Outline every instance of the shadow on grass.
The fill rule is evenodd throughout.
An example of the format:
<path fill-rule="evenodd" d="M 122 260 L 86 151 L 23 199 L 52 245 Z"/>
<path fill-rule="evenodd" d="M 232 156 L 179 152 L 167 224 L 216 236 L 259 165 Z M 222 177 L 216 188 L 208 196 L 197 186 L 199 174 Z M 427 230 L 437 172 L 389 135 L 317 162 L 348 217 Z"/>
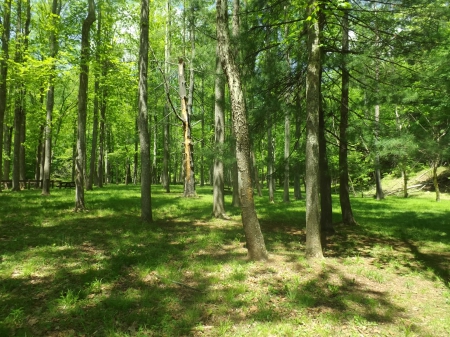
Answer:
<path fill-rule="evenodd" d="M 243 244 L 242 228 L 234 224 L 224 225 L 214 229 L 212 225 L 198 225 L 198 221 L 210 219 L 211 205 L 204 202 L 196 202 L 173 195 L 154 194 L 154 206 L 160 216 L 167 213 L 167 218 L 145 226 L 139 220 L 139 199 L 134 188 L 119 187 L 112 192 L 107 189 L 94 191 L 91 204 L 94 212 L 79 214 L 68 214 L 72 203 L 65 199 L 53 202 L 51 198 L 36 202 L 36 195 L 11 196 L 10 222 L 4 219 L 0 223 L 1 229 L 0 246 L 2 254 L 1 266 L 10 270 L 0 275 L 0 335 L 18 335 L 67 336 L 80 334 L 104 336 L 111 335 L 134 335 L 139 332 L 164 336 L 197 335 L 203 326 L 219 326 L 228 319 L 232 325 L 242 322 L 281 322 L 294 314 L 299 325 L 316 315 L 326 315 L 335 322 L 362 324 L 392 322 L 404 315 L 405 309 L 395 305 L 385 293 L 366 288 L 330 266 L 303 282 L 277 278 L 274 272 L 263 266 L 258 272 L 270 275 L 258 285 L 260 291 L 253 293 L 250 276 L 239 268 L 239 263 L 245 264 L 245 254 L 229 247 Z M 370 222 L 374 227 L 345 228 L 329 239 L 337 243 L 329 247 L 328 256 L 345 257 L 358 254 L 370 256 L 375 244 L 391 245 L 395 249 L 405 248 L 405 241 L 413 238 L 413 232 L 389 228 L 393 224 L 418 223 L 413 215 L 390 211 L 389 222 L 380 217 L 381 207 L 375 206 L 361 217 L 360 222 Z M 300 203 L 269 205 L 262 211 L 261 223 L 269 251 L 277 250 L 286 256 L 286 261 L 296 262 L 304 241 L 304 211 L 296 209 Z M 222 265 L 237 263 L 236 270 L 222 278 Z M 431 231 L 426 238 L 432 240 L 438 237 Z M 435 221 L 437 216 L 430 215 L 425 221 Z M 26 203 L 19 206 L 15 204 L 19 198 Z M 423 268 L 429 267 L 432 261 L 425 261 Z M 299 273 L 308 273 L 299 264 Z M 439 231 L 442 226 L 438 224 L 432 231 Z M 106 206 L 111 213 L 100 211 Z M 64 191 L 60 195 L 72 196 Z"/>

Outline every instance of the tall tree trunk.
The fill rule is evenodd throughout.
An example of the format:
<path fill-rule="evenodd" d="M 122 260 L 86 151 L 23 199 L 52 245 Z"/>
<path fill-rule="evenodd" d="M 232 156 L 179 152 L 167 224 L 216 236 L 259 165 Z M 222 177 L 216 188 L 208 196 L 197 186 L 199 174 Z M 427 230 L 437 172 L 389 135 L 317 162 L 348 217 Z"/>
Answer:
<path fill-rule="evenodd" d="M 339 172 L 340 184 L 339 189 L 342 218 L 342 223 L 349 225 L 355 225 L 356 223 L 353 214 L 349 194 L 348 152 L 347 130 L 348 126 L 349 102 L 349 81 L 350 77 L 347 62 L 347 55 L 349 51 L 349 35 L 348 10 L 344 10 L 343 19 L 342 46 L 342 76 L 341 93 L 340 116 L 340 124 L 339 128 L 340 132 L 339 151 Z"/>
<path fill-rule="evenodd" d="M 23 126 L 25 97 L 24 92 L 24 83 L 19 79 L 15 87 L 14 130 L 13 162 L 12 187 L 12 191 L 20 191 L 21 187 L 19 181 L 24 178 L 22 176 L 21 164 L 22 128 Z M 16 37 L 16 48 L 14 62 L 20 66 L 23 61 L 23 57 L 22 50 L 24 39 L 22 32 L 22 0 L 17 0 L 17 12 L 16 29 L 15 33 Z"/>
<path fill-rule="evenodd" d="M 305 177 L 306 187 L 306 256 L 309 258 L 323 258 L 321 239 L 320 217 L 319 176 L 319 116 L 321 92 L 320 74 L 321 70 L 320 27 L 318 17 L 320 9 L 319 1 L 311 0 L 309 4 L 309 15 L 314 15 L 313 19 L 308 25 L 307 31 L 308 37 L 308 61 L 306 83 L 306 97 L 307 117 L 306 130 L 307 134 L 306 149 L 306 173 Z"/>
<path fill-rule="evenodd" d="M 149 31 L 149 0 L 141 0 L 140 29 L 139 69 L 139 116 L 138 121 L 140 145 L 141 169 L 141 217 L 142 221 L 147 223 L 152 221 L 151 190 L 151 174 L 150 151 L 150 140 L 148 128 L 148 112 L 147 108 L 148 96 L 148 86 L 147 82 L 148 70 Z"/>
<path fill-rule="evenodd" d="M 274 141 L 272 135 L 272 124 L 271 126 L 272 120 L 270 116 L 268 117 L 270 125 L 268 126 L 267 137 L 268 162 L 267 163 L 267 180 L 269 195 L 269 201 L 270 203 L 274 203 L 274 188 L 275 182 L 273 174 L 274 172 L 273 165 L 274 167 Z"/>
<path fill-rule="evenodd" d="M 184 73 L 184 60 L 180 58 L 178 67 L 179 87 L 179 91 L 181 102 L 181 115 L 183 126 L 184 148 L 184 156 L 183 160 L 184 166 L 184 197 L 192 197 L 196 195 L 195 188 L 194 162 L 193 157 L 193 143 L 191 133 L 191 126 L 189 108 L 189 102 L 186 93 L 186 85 Z"/>
<path fill-rule="evenodd" d="M 82 26 L 81 45 L 80 68 L 79 82 L 78 105 L 77 138 L 77 153 L 75 167 L 75 183 L 76 187 L 75 196 L 75 211 L 83 211 L 86 209 L 84 197 L 85 179 L 85 173 L 86 165 L 85 161 L 86 155 L 86 128 L 88 89 L 89 68 L 90 46 L 90 29 L 95 20 L 95 5 L 94 0 L 88 0 L 88 14 L 84 21 Z"/>
<path fill-rule="evenodd" d="M 319 157 L 320 177 L 319 175 L 320 183 L 321 213 L 321 218 L 322 241 L 323 247 L 325 244 L 325 237 L 326 235 L 334 232 L 332 220 L 332 201 L 331 180 L 331 176 L 329 171 L 326 142 L 325 131 L 325 115 L 322 103 L 322 96 L 321 98 L 319 112 Z"/>
<path fill-rule="evenodd" d="M 52 145 L 52 118 L 54 106 L 54 95 L 55 87 L 54 83 L 55 77 L 54 73 L 56 69 L 55 60 L 58 50 L 58 46 L 56 34 L 55 35 L 57 21 L 61 8 L 61 0 L 52 0 L 52 27 L 49 33 L 49 43 L 50 51 L 49 56 L 52 60 L 49 79 L 49 86 L 47 91 L 46 112 L 45 139 L 45 149 L 42 190 L 42 195 L 50 195 L 50 181 Z"/>
<path fill-rule="evenodd" d="M 381 177 L 380 160 L 379 156 L 378 149 L 375 149 L 376 152 L 375 157 L 375 171 L 376 193 L 376 200 L 380 200 L 384 199 L 384 193 L 382 188 Z M 374 126 L 375 134 L 375 140 L 377 143 L 378 139 L 378 132 L 380 116 L 380 106 L 378 103 L 375 107 L 375 128 Z"/>
<path fill-rule="evenodd" d="M 133 167 L 133 183 L 136 185 L 138 182 L 138 158 L 139 142 L 136 136 L 136 139 L 134 145 Z M 137 136 L 139 132 L 137 118 L 135 124 L 135 130 Z"/>
<path fill-rule="evenodd" d="M 203 78 L 202 76 L 201 85 L 201 111 L 202 109 L 201 118 L 201 140 L 200 144 L 201 146 L 200 167 L 200 186 L 204 187 L 205 181 L 205 169 L 204 160 L 205 138 L 205 113 L 204 108 L 205 104 L 204 99 L 204 83 Z"/>
<path fill-rule="evenodd" d="M 105 152 L 106 146 L 105 142 L 106 138 L 105 136 L 106 130 L 106 121 L 107 99 L 107 88 L 105 87 L 101 90 L 100 113 L 99 138 L 99 151 L 97 165 L 98 187 L 103 187 L 105 180 Z M 105 79 L 107 72 L 107 63 L 104 61 L 102 71 L 102 78 Z M 136 156 L 137 154 L 137 148 L 136 150 Z"/>
<path fill-rule="evenodd" d="M 301 187 L 301 165 L 299 157 L 301 148 L 300 147 L 301 125 L 301 118 L 300 99 L 300 95 L 297 95 L 296 100 L 295 126 L 295 137 L 296 141 L 294 146 L 294 150 L 296 153 L 296 159 L 294 165 L 294 196 L 295 200 L 302 200 Z"/>
<path fill-rule="evenodd" d="M 262 191 L 259 176 L 259 171 L 258 166 L 256 161 L 256 157 L 254 151 L 251 151 L 252 164 L 254 175 L 255 183 L 255 187 L 257 191 L 257 195 L 260 197 L 262 197 Z"/>
<path fill-rule="evenodd" d="M 0 172 L 3 172 L 2 166 L 3 164 L 3 152 L 4 130 L 5 130 L 4 125 L 5 116 L 7 105 L 7 96 L 8 91 L 7 87 L 8 67 L 9 52 L 10 30 L 11 6 L 11 1 L 4 1 L 3 10 L 3 27 L 1 37 L 1 44 L 2 56 L 0 59 Z M 2 187 L 0 183 L 0 192 Z"/>
<path fill-rule="evenodd" d="M 285 114 L 285 130 L 284 163 L 284 188 L 283 201 L 286 202 L 290 202 L 289 187 L 289 168 L 290 142 L 290 114 L 288 109 L 286 109 Z"/>
<path fill-rule="evenodd" d="M 378 145 L 379 131 L 380 109 L 380 105 L 377 103 L 375 106 L 375 115 L 374 119 L 375 125 L 374 124 L 375 147 L 375 164 L 374 162 L 375 170 L 376 194 L 376 200 L 380 200 L 384 199 L 384 195 L 382 187 L 381 178 L 380 160 L 379 155 Z M 376 99 L 379 100 L 378 96 L 379 88 L 378 90 L 379 72 L 379 62 L 376 58 L 375 71 L 375 78 L 377 87 L 376 91 L 377 95 Z M 375 31 L 376 45 L 379 41 L 379 36 L 378 27 L 376 23 L 375 27 Z"/>
<path fill-rule="evenodd" d="M 224 188 L 224 166 L 223 162 L 225 133 L 225 80 L 219 58 L 219 47 L 217 43 L 216 50 L 216 63 L 215 86 L 215 118 L 214 122 L 215 136 L 214 166 L 213 177 L 213 216 L 217 218 L 220 217 L 225 217 Z"/>
<path fill-rule="evenodd" d="M 243 225 L 247 243 L 248 255 L 251 260 L 263 260 L 268 258 L 266 247 L 257 216 L 253 196 L 253 188 L 251 179 L 250 164 L 250 144 L 245 104 L 239 70 L 235 60 L 235 56 L 231 50 L 229 33 L 228 28 L 228 19 L 227 2 L 223 0 L 216 1 L 217 17 L 217 29 L 219 48 L 219 55 L 225 73 L 227 77 L 230 93 L 233 122 L 234 134 L 236 138 L 236 158 L 238 170 L 239 190 L 241 206 L 241 212 Z"/>
<path fill-rule="evenodd" d="M 165 51 L 164 74 L 165 79 L 164 82 L 164 87 L 166 99 L 164 110 L 163 127 L 163 165 L 161 177 L 161 181 L 162 185 L 166 192 L 166 193 L 170 193 L 170 180 L 169 173 L 170 151 L 169 145 L 170 135 L 170 128 L 169 99 L 170 95 L 168 81 L 170 69 L 170 37 L 171 15 L 170 0 L 167 0 L 166 7 L 166 12 L 165 39 Z"/>
<path fill-rule="evenodd" d="M 98 16 L 96 38 L 96 58 L 97 68 L 95 74 L 94 93 L 93 114 L 92 137 L 92 142 L 89 167 L 89 175 L 86 186 L 86 190 L 92 190 L 97 176 L 96 168 L 97 152 L 97 148 L 99 116 L 99 96 L 101 95 L 100 82 L 100 72 L 98 68 L 101 63 L 100 50 L 102 42 L 101 40 L 102 20 L 102 9 L 100 4 L 98 7 Z"/>

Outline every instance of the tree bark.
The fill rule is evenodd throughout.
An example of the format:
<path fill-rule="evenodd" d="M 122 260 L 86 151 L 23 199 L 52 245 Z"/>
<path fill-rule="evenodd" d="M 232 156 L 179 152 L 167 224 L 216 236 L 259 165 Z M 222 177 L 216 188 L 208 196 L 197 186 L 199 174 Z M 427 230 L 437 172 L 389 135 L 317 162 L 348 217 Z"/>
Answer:
<path fill-rule="evenodd" d="M 326 141 L 325 132 L 325 114 L 322 105 L 322 96 L 321 98 L 319 112 L 319 148 L 320 186 L 321 212 L 321 217 L 322 245 L 325 246 L 326 234 L 334 233 L 334 230 L 332 220 L 332 202 L 331 179 L 328 162 Z"/>
<path fill-rule="evenodd" d="M 294 196 L 295 200 L 302 200 L 301 187 L 301 165 L 299 155 L 300 157 L 300 151 L 301 123 L 301 114 L 300 95 L 297 95 L 296 100 L 295 128 L 295 136 L 296 142 L 294 146 L 294 150 L 296 153 L 296 159 L 294 165 Z"/>
<path fill-rule="evenodd" d="M 269 196 L 269 203 L 274 203 L 274 190 L 275 182 L 273 174 L 274 172 L 273 165 L 274 167 L 274 141 L 272 135 L 272 127 L 271 122 L 272 124 L 271 116 L 268 117 L 268 118 L 270 125 L 268 125 L 267 138 L 267 149 L 268 153 L 267 172 L 267 180 Z"/>
<path fill-rule="evenodd" d="M 184 60 L 180 58 L 178 66 L 179 90 L 180 97 L 181 101 L 181 115 L 183 126 L 184 148 L 184 156 L 183 160 L 184 166 L 184 197 L 192 197 L 196 195 L 195 188 L 194 162 L 193 157 L 193 143 L 191 133 L 191 126 L 189 108 L 189 103 L 188 99 L 186 95 L 186 85 L 184 73 Z"/>
<path fill-rule="evenodd" d="M 1 42 L 2 56 L 0 59 L 0 173 L 3 172 L 3 152 L 4 126 L 4 122 L 7 104 L 8 93 L 7 86 L 8 66 L 9 52 L 10 30 L 11 6 L 11 1 L 5 1 L 3 7 L 3 26 L 1 38 Z M 0 183 L 0 192 L 2 188 Z"/>
<path fill-rule="evenodd" d="M 99 149 L 97 165 L 98 187 L 103 187 L 105 180 L 105 152 L 106 146 L 105 142 L 106 138 L 105 136 L 106 130 L 106 121 L 107 99 L 107 94 L 108 92 L 106 87 L 101 88 L 100 114 L 99 137 Z M 106 79 L 108 67 L 106 62 L 104 62 L 102 68 L 102 77 L 104 81 Z M 136 151 L 137 154 L 137 148 Z"/>
<path fill-rule="evenodd" d="M 151 174 L 150 151 L 150 140 L 148 128 L 148 112 L 147 108 L 148 96 L 148 87 L 147 83 L 148 69 L 149 32 L 149 0 L 141 0 L 140 31 L 139 69 L 139 116 L 138 121 L 140 145 L 141 169 L 141 217 L 142 221 L 147 223 L 152 221 L 151 192 Z"/>
<path fill-rule="evenodd" d="M 52 60 L 49 79 L 49 86 L 47 91 L 46 112 L 45 137 L 44 164 L 42 190 L 42 195 L 50 195 L 50 181 L 52 145 L 52 118 L 54 106 L 54 99 L 55 83 L 54 85 L 55 75 L 54 73 L 56 69 L 55 60 L 58 50 L 57 37 L 55 31 L 57 31 L 56 25 L 57 21 L 55 18 L 59 16 L 61 8 L 61 0 L 52 0 L 52 28 L 49 33 L 49 42 L 50 52 L 49 56 Z"/>
<path fill-rule="evenodd" d="M 80 70 L 79 81 L 78 106 L 77 137 L 77 154 L 75 164 L 75 212 L 87 210 L 86 209 L 84 197 L 85 179 L 85 173 L 86 165 L 85 161 L 86 155 L 86 127 L 88 90 L 89 68 L 90 46 L 90 29 L 96 18 L 95 15 L 95 5 L 94 0 L 88 0 L 88 14 L 84 21 L 82 26 L 81 45 Z"/>
<path fill-rule="evenodd" d="M 286 202 L 290 202 L 289 186 L 290 162 L 289 164 L 290 148 L 290 114 L 288 109 L 286 109 L 285 116 L 285 130 L 284 163 L 284 188 L 283 201 Z"/>
<path fill-rule="evenodd" d="M 97 152 L 98 129 L 99 123 L 99 102 L 101 93 L 100 84 L 100 72 L 98 68 L 101 63 L 100 53 L 101 43 L 102 16 L 101 5 L 98 8 L 97 32 L 96 39 L 96 55 L 97 71 L 95 72 L 94 95 L 93 114 L 92 137 L 92 142 L 89 167 L 89 178 L 87 179 L 86 190 L 92 190 L 97 176 L 96 168 Z"/>
<path fill-rule="evenodd" d="M 306 258 L 323 258 L 321 239 L 320 217 L 319 176 L 319 117 L 321 90 L 320 76 L 321 70 L 320 27 L 318 17 L 316 16 L 308 24 L 307 32 L 308 36 L 308 61 L 306 83 L 306 97 L 307 117 L 306 130 L 307 134 L 306 145 L 306 173 L 305 177 L 306 187 Z M 311 0 L 309 4 L 309 16 L 315 12 L 321 11 L 319 1 Z"/>
<path fill-rule="evenodd" d="M 341 94 L 339 135 L 340 139 L 339 144 L 339 169 L 340 187 L 339 185 L 340 202 L 342 217 L 342 223 L 349 225 L 355 225 L 356 223 L 353 214 L 349 194 L 348 152 L 347 130 L 348 126 L 349 102 L 349 81 L 350 77 L 347 62 L 347 56 L 349 49 L 349 34 L 348 11 L 344 9 L 342 40 L 342 65 Z"/>
<path fill-rule="evenodd" d="M 215 86 L 215 118 L 214 122 L 215 138 L 214 164 L 213 179 L 213 216 L 217 218 L 225 217 L 224 188 L 224 166 L 223 162 L 225 134 L 225 80 L 219 58 L 219 47 L 217 43 L 216 50 L 216 63 Z"/>
<path fill-rule="evenodd" d="M 440 194 L 440 190 L 439 188 L 437 171 L 439 166 L 440 161 L 439 160 L 435 160 L 432 164 L 433 174 L 433 183 L 435 190 L 436 197 L 436 201 L 439 202 L 441 201 Z"/>
<path fill-rule="evenodd" d="M 164 189 L 166 193 L 170 193 L 170 180 L 169 173 L 170 151 L 169 141 L 170 139 L 170 124 L 169 101 L 168 103 L 170 92 L 168 82 L 170 67 L 169 63 L 170 59 L 170 41 L 171 41 L 170 37 L 171 15 L 170 2 L 171 1 L 167 0 L 166 6 L 167 16 L 165 28 L 165 51 L 164 74 L 165 79 L 164 82 L 164 88 L 166 97 L 166 101 L 164 109 L 163 128 L 163 165 L 161 177 L 161 182 Z"/>
<path fill-rule="evenodd" d="M 250 145 L 245 104 L 239 71 L 230 44 L 230 37 L 228 29 L 228 21 L 227 2 L 223 0 L 216 1 L 217 17 L 217 29 L 219 48 L 219 53 L 222 66 L 227 77 L 230 93 L 233 122 L 234 134 L 236 138 L 236 158 L 238 170 L 239 192 L 240 196 L 242 220 L 247 243 L 248 255 L 251 260 L 264 260 L 268 258 L 266 247 L 257 216 L 253 196 L 253 190 L 251 178 L 250 163 Z"/>

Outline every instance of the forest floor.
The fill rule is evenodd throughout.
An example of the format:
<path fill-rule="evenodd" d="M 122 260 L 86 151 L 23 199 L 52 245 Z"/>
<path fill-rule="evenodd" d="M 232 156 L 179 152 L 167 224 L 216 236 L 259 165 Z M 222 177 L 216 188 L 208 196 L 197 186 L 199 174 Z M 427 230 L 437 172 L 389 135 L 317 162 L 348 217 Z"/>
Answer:
<path fill-rule="evenodd" d="M 164 193 L 159 186 L 152 186 L 154 223 L 146 225 L 139 221 L 139 187 L 110 185 L 85 194 L 89 212 L 73 213 L 74 190 L 52 190 L 51 197 L 41 197 L 39 191 L 1 192 L 0 198 L 0 336 L 350 336 L 450 336 L 450 225 L 449 219 L 450 197 L 437 204 L 430 193 L 423 193 L 405 199 L 391 195 L 382 201 L 360 197 L 351 199 L 358 226 L 336 225 L 336 234 L 328 238 L 323 260 L 311 261 L 304 258 L 305 228 L 305 201 L 300 200 L 283 203 L 280 191 L 274 204 L 268 203 L 267 197 L 256 197 L 257 210 L 270 258 L 267 262 L 251 262 L 246 259 L 245 241 L 238 209 L 231 208 L 229 195 L 226 200 L 230 220 L 211 219 L 212 204 L 211 187 L 198 188 L 198 198 L 182 198 L 180 186 L 172 186 L 172 194 Z M 334 222 L 340 221 L 338 198 L 334 196 Z"/>

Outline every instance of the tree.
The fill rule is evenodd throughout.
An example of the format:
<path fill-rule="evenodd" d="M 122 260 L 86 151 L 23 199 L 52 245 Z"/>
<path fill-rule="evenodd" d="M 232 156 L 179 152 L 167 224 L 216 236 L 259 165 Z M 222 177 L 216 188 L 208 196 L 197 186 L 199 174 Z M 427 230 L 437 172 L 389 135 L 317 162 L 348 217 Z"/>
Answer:
<path fill-rule="evenodd" d="M 181 102 L 181 118 L 183 125 L 184 153 L 183 161 L 184 169 L 184 197 L 192 197 L 196 195 L 195 188 L 194 161 L 193 154 L 193 145 L 191 125 L 191 114 L 189 111 L 189 101 L 186 92 L 186 84 L 184 72 L 185 69 L 184 64 L 184 60 L 180 57 L 178 67 L 179 91 Z"/>
<path fill-rule="evenodd" d="M 140 145 L 141 171 L 141 220 L 144 222 L 152 222 L 151 192 L 151 174 L 150 151 L 150 140 L 148 128 L 148 112 L 147 108 L 148 96 L 148 86 L 147 82 L 148 70 L 149 33 L 149 0 L 141 0 L 140 29 L 139 67 L 139 91 L 138 95 L 139 99 L 138 106 L 138 121 Z"/>
<path fill-rule="evenodd" d="M 264 260 L 268 258 L 263 236 L 261 231 L 254 204 L 250 165 L 250 144 L 245 104 L 239 70 L 236 63 L 234 54 L 230 45 L 230 36 L 228 28 L 228 16 L 227 1 L 219 0 L 216 2 L 217 20 L 217 29 L 220 59 L 227 78 L 230 94 L 234 135 L 236 139 L 236 159 L 238 171 L 239 193 L 242 219 L 247 245 L 248 255 L 251 260 Z"/>
<path fill-rule="evenodd" d="M 95 13 L 95 5 L 94 0 L 88 0 L 88 14 L 83 22 L 81 40 L 80 70 L 79 79 L 78 106 L 77 135 L 75 169 L 75 183 L 76 187 L 75 194 L 75 211 L 82 211 L 86 210 L 84 197 L 85 179 L 85 169 L 86 165 L 85 161 L 86 155 L 86 128 L 88 88 L 90 49 L 90 29 L 96 18 Z"/>
<path fill-rule="evenodd" d="M 52 120 L 54 105 L 55 80 L 56 58 L 58 51 L 58 44 L 56 32 L 58 31 L 57 24 L 62 5 L 61 0 L 53 0 L 52 3 L 51 12 L 52 26 L 49 33 L 49 47 L 50 51 L 49 56 L 52 60 L 49 79 L 49 84 L 47 92 L 46 110 L 45 139 L 44 164 L 42 190 L 42 195 L 50 195 L 50 178 L 51 158 L 52 150 L 51 146 L 52 140 Z"/>
<path fill-rule="evenodd" d="M 321 10 L 319 1 L 311 0 L 309 4 L 308 12 L 311 19 L 307 23 L 308 45 L 308 62 L 306 82 L 306 101 L 307 117 L 306 130 L 307 134 L 306 149 L 306 167 L 305 171 L 306 193 L 306 256 L 309 258 L 323 258 L 321 239 L 320 217 L 319 176 L 319 115 L 321 95 L 321 89 L 320 76 L 321 70 L 320 27 L 318 13 Z M 316 13 L 313 19 L 312 14 Z"/>
<path fill-rule="evenodd" d="M 226 217 L 225 211 L 224 194 L 224 166 L 223 161 L 225 133 L 225 80 L 219 58 L 219 46 L 217 43 L 216 52 L 216 63 L 215 86 L 215 107 L 214 111 L 215 117 L 214 121 L 215 143 L 215 150 L 213 178 L 213 216 L 217 218 L 221 217 L 222 218 Z"/>
<path fill-rule="evenodd" d="M 342 48 L 341 55 L 342 59 L 341 72 L 342 70 L 341 87 L 340 116 L 339 131 L 339 191 L 342 219 L 343 224 L 354 225 L 357 223 L 354 218 L 350 200 L 349 191 L 348 153 L 348 141 L 347 134 L 349 114 L 349 93 L 350 73 L 348 67 L 349 39 L 349 30 L 348 9 L 343 9 L 342 28 Z"/>
<path fill-rule="evenodd" d="M 11 1 L 6 0 L 8 1 L 4 1 L 3 10 L 3 20 L 2 25 L 3 27 L 1 36 L 2 48 L 2 54 L 0 60 L 0 173 L 4 171 L 2 169 L 3 163 L 3 147 L 4 125 L 5 114 L 7 105 L 8 88 L 7 87 L 8 66 L 9 52 L 10 30 L 11 6 Z M 0 185 L 0 192 L 2 187 Z"/>

